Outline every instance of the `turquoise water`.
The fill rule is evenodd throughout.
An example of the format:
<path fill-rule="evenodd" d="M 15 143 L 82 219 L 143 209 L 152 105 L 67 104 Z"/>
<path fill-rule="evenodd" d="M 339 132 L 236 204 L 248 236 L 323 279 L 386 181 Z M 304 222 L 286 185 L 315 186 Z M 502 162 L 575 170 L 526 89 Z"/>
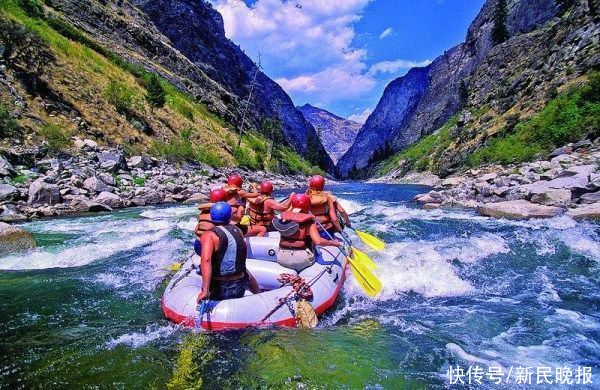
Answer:
<path fill-rule="evenodd" d="M 379 266 L 376 273 L 385 285 L 379 298 L 368 299 L 350 277 L 335 308 L 323 318 L 315 330 L 279 329 L 255 329 L 206 335 L 179 328 L 163 319 L 159 299 L 171 275 L 165 268 L 174 261 L 188 256 L 196 212 L 194 207 L 147 208 L 81 218 L 33 222 L 22 225 L 35 234 L 41 248 L 27 256 L 0 258 L 0 388 L 99 386 L 103 388 L 189 388 L 202 383 L 205 387 L 282 388 L 312 387 L 383 388 L 449 387 L 447 372 L 450 367 L 500 368 L 507 374 L 512 367 L 512 379 L 498 387 L 485 377 L 478 388 L 520 387 L 514 382 L 517 368 L 551 368 L 553 379 L 556 367 L 589 367 L 592 373 L 588 387 L 599 387 L 600 353 L 600 225 L 591 223 L 577 224 L 566 216 L 543 221 L 511 222 L 485 218 L 468 211 L 450 210 L 423 211 L 408 203 L 422 188 L 411 186 L 351 184 L 334 187 L 336 192 L 359 228 L 376 233 L 388 243 L 385 253 L 368 252 Z"/>

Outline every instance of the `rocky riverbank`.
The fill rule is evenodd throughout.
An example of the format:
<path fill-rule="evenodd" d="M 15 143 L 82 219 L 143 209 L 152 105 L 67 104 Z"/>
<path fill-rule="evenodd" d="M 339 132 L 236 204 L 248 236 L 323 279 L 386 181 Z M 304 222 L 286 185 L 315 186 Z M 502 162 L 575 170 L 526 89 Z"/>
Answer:
<path fill-rule="evenodd" d="M 565 213 L 575 219 L 600 219 L 600 138 L 593 142 L 586 140 L 557 149 L 551 153 L 548 160 L 507 166 L 491 165 L 451 175 L 443 180 L 432 181 L 431 176 L 427 175 L 428 181 L 433 184 L 434 190 L 424 194 L 417 195 L 414 200 L 427 209 L 433 209 L 441 207 L 456 207 L 476 209 L 482 215 L 500 218 L 517 219 L 540 218 L 552 217 Z M 420 182 L 418 176 L 412 175 L 412 182 Z"/>
<path fill-rule="evenodd" d="M 209 190 L 223 184 L 227 175 L 235 170 L 230 168 L 215 169 L 205 165 L 193 164 L 176 164 L 146 156 L 132 156 L 128 158 L 122 149 L 102 149 L 94 141 L 76 139 L 74 152 L 48 157 L 43 149 L 13 149 L 0 151 L 0 222 L 16 222 L 45 217 L 65 216 L 106 211 L 128 207 L 175 203 L 196 203 L 206 201 Z M 235 168 L 248 182 L 259 182 L 265 179 L 271 180 L 276 189 L 302 187 L 305 183 L 305 176 L 287 176 L 263 172 L 251 172 Z"/>

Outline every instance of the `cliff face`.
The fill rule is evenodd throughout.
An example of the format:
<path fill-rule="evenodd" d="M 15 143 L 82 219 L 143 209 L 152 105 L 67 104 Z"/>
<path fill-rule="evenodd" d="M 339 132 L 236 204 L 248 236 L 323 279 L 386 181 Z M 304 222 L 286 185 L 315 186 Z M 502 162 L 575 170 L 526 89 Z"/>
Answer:
<path fill-rule="evenodd" d="M 467 104 L 470 96 L 479 94 L 482 89 L 494 89 L 499 79 L 490 73 L 484 74 L 483 67 L 487 64 L 490 72 L 489 64 L 501 57 L 503 66 L 514 68 L 510 61 L 521 61 L 525 63 L 537 61 L 543 62 L 551 53 L 548 46 L 536 41 L 530 41 L 532 36 L 544 35 L 549 41 L 556 33 L 552 27 L 545 27 L 557 14 L 557 7 L 553 0 L 513 0 L 508 2 L 506 26 L 510 37 L 508 41 L 500 45 L 494 45 L 491 38 L 496 0 L 489 0 L 484 5 L 481 11 L 469 28 L 465 42 L 447 51 L 418 73 L 426 74 L 425 87 L 420 93 L 416 94 L 413 80 L 415 76 L 414 70 L 391 83 L 386 90 L 379 104 L 357 137 L 357 141 L 342 158 L 337 167 L 342 175 L 347 175 L 353 168 L 362 169 L 368 166 L 376 150 L 386 144 L 390 145 L 392 151 L 399 151 L 428 134 L 438 129 L 451 117 Z M 406 104 L 394 104 L 395 101 L 404 101 L 408 95 L 411 99 L 411 109 L 407 109 Z M 469 97 L 461 96 L 461 83 L 468 91 Z M 524 45 L 528 42 L 538 47 Z M 554 66 L 562 66 L 559 60 Z M 504 73 L 500 71 L 500 79 Z M 518 69 L 523 72 L 527 69 Z"/>
<path fill-rule="evenodd" d="M 247 110 L 246 127 L 260 128 L 263 120 L 280 116 L 285 141 L 301 154 L 307 154 L 307 144 L 312 144 L 323 158 L 320 164 L 331 171 L 334 163 L 327 157 L 314 129 L 295 107 L 291 99 L 280 86 L 257 69 L 256 64 L 225 36 L 222 16 L 206 1 L 176 0 L 163 0 L 157 1 L 137 0 L 133 3 L 126 1 L 66 0 L 53 0 L 48 4 L 67 18 L 71 22 L 127 60 L 158 73 L 180 88 L 190 93 L 226 120 L 236 125 L 240 123 L 246 99 L 251 95 L 250 103 Z"/>
<path fill-rule="evenodd" d="M 363 126 L 359 123 L 339 117 L 325 110 L 306 104 L 298 108 L 305 118 L 317 131 L 326 151 L 335 163 L 345 154 L 354 142 L 356 136 Z"/>

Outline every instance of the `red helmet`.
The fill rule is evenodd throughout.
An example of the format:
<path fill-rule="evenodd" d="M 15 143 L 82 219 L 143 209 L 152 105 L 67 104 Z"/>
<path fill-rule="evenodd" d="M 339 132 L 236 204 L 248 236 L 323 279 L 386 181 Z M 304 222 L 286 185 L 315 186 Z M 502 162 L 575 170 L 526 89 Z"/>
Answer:
<path fill-rule="evenodd" d="M 309 196 L 305 194 L 296 194 L 292 199 L 292 207 L 296 209 L 300 209 L 301 211 L 306 212 L 308 211 L 311 205 L 311 200 Z"/>
<path fill-rule="evenodd" d="M 222 189 L 215 189 L 210 192 L 210 203 L 214 203 L 227 200 L 227 192 Z"/>
<path fill-rule="evenodd" d="M 311 189 L 320 191 L 324 189 L 325 183 L 325 179 L 323 176 L 319 175 L 314 175 L 316 176 L 312 176 L 309 180 L 309 188 Z"/>
<path fill-rule="evenodd" d="M 237 186 L 235 187 L 241 188 L 243 181 L 242 177 L 238 174 L 233 174 L 229 176 L 227 180 L 227 184 L 231 186 Z"/>
<path fill-rule="evenodd" d="M 273 192 L 274 188 L 272 183 L 268 181 L 263 181 L 260 186 L 260 192 L 265 194 L 269 194 L 269 195 Z"/>

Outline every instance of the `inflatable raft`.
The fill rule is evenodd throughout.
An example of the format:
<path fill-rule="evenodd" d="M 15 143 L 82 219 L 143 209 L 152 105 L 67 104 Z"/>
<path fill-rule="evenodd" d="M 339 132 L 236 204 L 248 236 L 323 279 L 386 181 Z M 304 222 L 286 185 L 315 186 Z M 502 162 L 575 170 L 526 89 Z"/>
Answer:
<path fill-rule="evenodd" d="M 283 286 L 277 279 L 283 274 L 297 275 L 310 285 L 313 295 L 309 302 L 319 316 L 333 306 L 344 282 L 347 262 L 337 247 L 317 247 L 316 263 L 299 273 L 279 265 L 276 261 L 279 244 L 279 233 L 271 233 L 266 237 L 257 237 L 247 238 L 248 251 L 247 268 L 257 280 L 262 290 L 261 294 L 252 294 L 248 290 L 243 298 L 220 301 L 207 301 L 207 308 L 201 322 L 196 299 L 202 288 L 202 278 L 198 271 L 199 258 L 195 256 L 187 260 L 169 283 L 162 297 L 162 308 L 166 317 L 175 323 L 190 327 L 199 326 L 206 330 L 222 330 L 264 325 L 297 326 L 293 305 L 279 301 L 292 293 L 292 286 Z"/>

